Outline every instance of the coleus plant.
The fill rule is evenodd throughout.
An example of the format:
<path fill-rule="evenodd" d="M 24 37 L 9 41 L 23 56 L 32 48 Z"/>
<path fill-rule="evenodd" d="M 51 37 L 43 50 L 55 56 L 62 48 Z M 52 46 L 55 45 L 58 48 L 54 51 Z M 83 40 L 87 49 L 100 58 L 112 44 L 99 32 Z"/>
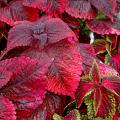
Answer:
<path fill-rule="evenodd" d="M 46 0 L 0 0 L 0 45 L 1 49 L 0 60 L 0 119 L 3 120 L 73 120 L 117 120 L 120 116 L 120 39 L 119 37 L 120 33 L 120 19 L 119 21 L 120 4 L 120 0 Z"/>

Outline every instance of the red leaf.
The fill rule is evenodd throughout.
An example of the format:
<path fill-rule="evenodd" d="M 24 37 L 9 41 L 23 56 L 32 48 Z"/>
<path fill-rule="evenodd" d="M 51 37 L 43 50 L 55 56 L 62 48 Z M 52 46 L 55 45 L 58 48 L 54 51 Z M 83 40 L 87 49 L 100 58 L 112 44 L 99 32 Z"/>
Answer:
<path fill-rule="evenodd" d="M 17 58 L 7 59 L 0 62 L 0 66 L 5 68 L 7 70 L 13 72 L 13 75 L 11 79 L 7 85 L 2 88 L 1 93 L 2 94 L 14 102 L 17 108 L 17 114 L 21 114 L 22 116 L 26 115 L 27 116 L 37 107 L 42 103 L 45 96 L 47 84 L 45 72 L 46 73 L 48 69 L 48 67 L 51 63 L 51 60 L 39 60 L 39 62 L 34 60 L 27 57 L 19 57 Z"/>
<path fill-rule="evenodd" d="M 8 101 L 10 100 L 6 98 L 1 96 L 0 99 L 0 119 L 3 120 L 16 120 L 16 115 L 14 114 L 16 114 L 14 106 L 11 101 Z"/>
<path fill-rule="evenodd" d="M 64 95 L 68 95 L 72 97 L 74 97 L 75 90 L 76 90 L 79 83 L 80 77 L 82 70 L 82 62 L 81 57 L 77 49 L 75 44 L 71 44 L 68 42 L 64 40 L 54 44 L 50 45 L 47 47 L 42 51 L 40 51 L 36 49 L 31 49 L 27 50 L 21 55 L 29 56 L 33 58 L 35 58 L 39 60 L 40 58 L 44 57 L 44 59 L 47 59 L 49 55 L 49 57 L 54 58 L 53 62 L 49 68 L 48 75 L 48 90 L 49 90 L 55 93 Z"/>
<path fill-rule="evenodd" d="M 88 18 L 86 19 L 92 19 L 96 17 L 97 13 L 97 12 L 91 5 L 89 1 L 85 0 L 79 0 L 81 1 L 75 0 L 68 0 L 68 3 L 66 8 L 66 12 L 72 16 L 76 18 L 86 18 L 84 19 Z"/>
<path fill-rule="evenodd" d="M 12 77 L 12 72 L 8 71 L 3 68 L 0 67 L 0 88 L 1 88 L 8 83 L 9 80 L 10 82 L 10 78 Z"/>
<path fill-rule="evenodd" d="M 96 58 L 96 55 L 93 47 L 91 47 L 93 46 L 89 44 L 79 43 L 78 45 L 78 49 L 81 55 L 83 62 L 83 66 L 87 66 L 91 67 L 92 64 L 94 59 Z"/>
<path fill-rule="evenodd" d="M 115 103 L 112 103 L 112 101 L 110 97 L 112 97 L 110 93 L 108 91 L 104 91 L 104 89 L 101 89 L 101 91 L 102 95 L 101 100 L 98 111 L 96 115 L 100 117 L 104 117 L 108 116 L 109 118 L 109 115 L 112 111 L 114 109 L 112 105 L 113 104 Z"/>
<path fill-rule="evenodd" d="M 107 34 L 115 34 L 120 35 L 120 23 L 119 25 L 120 21 L 120 20 L 115 19 L 114 22 L 112 22 L 109 20 L 97 20 L 87 21 L 86 24 L 88 28 L 92 31 L 97 33 L 98 34 L 104 35 Z"/>
<path fill-rule="evenodd" d="M 111 60 L 110 62 L 114 69 L 115 68 L 120 74 L 120 54 L 114 54 L 116 55 L 112 55 Z"/>
<path fill-rule="evenodd" d="M 45 0 L 47 1 L 41 0 L 31 0 L 33 1 L 29 0 L 24 0 L 23 4 L 26 6 L 37 8 L 40 8 L 38 9 L 45 11 L 43 12 L 47 12 L 45 13 L 53 16 L 57 16 L 62 14 L 63 13 L 66 6 L 66 4 L 67 0 Z"/>
<path fill-rule="evenodd" d="M 97 84 L 101 83 L 101 77 L 100 79 L 99 69 L 97 64 L 95 60 L 94 62 L 91 69 L 89 73 L 90 79 L 94 82 L 92 83 Z"/>
<path fill-rule="evenodd" d="M 80 108 L 80 106 L 86 94 L 91 94 L 91 100 L 92 98 L 94 102 L 93 103 L 94 107 L 95 115 L 102 117 L 105 117 L 109 115 L 109 113 L 111 113 L 113 109 L 113 107 L 111 103 L 113 102 L 110 100 L 114 98 L 109 99 L 111 98 L 109 98 L 113 92 L 114 93 L 117 95 L 120 95 L 120 87 L 119 89 L 120 83 L 120 78 L 116 76 L 104 77 L 104 78 L 98 75 L 101 75 L 98 70 L 99 70 L 96 63 L 94 62 L 92 67 L 89 73 L 88 77 L 87 77 L 83 79 L 83 76 L 82 79 L 80 82 L 80 85 L 76 94 L 77 102 Z"/>
<path fill-rule="evenodd" d="M 103 11 L 106 15 L 112 19 L 113 19 L 113 15 L 115 11 L 116 4 L 116 0 L 89 0 L 93 6 L 95 6 L 99 11 Z"/>
<path fill-rule="evenodd" d="M 72 44 L 65 42 L 62 41 L 62 42 L 54 44 L 53 46 L 49 46 L 46 51 L 48 54 L 50 56 L 54 58 L 54 60 L 52 64 L 49 68 L 48 77 L 48 90 L 49 90 L 58 94 L 67 95 L 74 97 L 74 94 L 77 88 L 80 78 L 80 77 L 82 70 L 82 62 L 81 57 L 74 43 L 72 46 Z"/>
<path fill-rule="evenodd" d="M 0 18 L 1 21 L 5 22 L 10 25 L 13 25 L 15 21 L 30 20 L 34 20 L 38 19 L 39 15 L 38 12 L 40 12 L 36 9 L 25 7 L 22 5 L 22 1 L 20 0 L 14 0 L 8 3 L 5 4 L 9 4 L 8 5 L 1 7 L 0 10 L 1 15 Z"/>
<path fill-rule="evenodd" d="M 102 78 L 106 76 L 117 76 L 118 74 L 118 72 L 110 66 L 109 66 L 105 64 L 100 61 L 97 61 L 98 65 L 101 78 Z"/>
<path fill-rule="evenodd" d="M 103 82 L 102 83 L 105 88 L 119 96 L 120 96 L 120 86 L 119 88 L 120 84 L 120 77 L 116 76 L 111 76 L 103 78 Z"/>
<path fill-rule="evenodd" d="M 86 93 L 91 92 L 93 88 L 93 84 L 90 82 L 80 81 L 79 86 L 76 93 L 76 98 L 78 107 L 80 107 L 83 101 L 86 94 Z"/>
<path fill-rule="evenodd" d="M 52 117 L 53 119 L 53 114 L 56 112 L 61 115 L 62 115 L 63 110 L 66 104 L 66 98 L 62 96 L 54 95 L 56 94 L 50 93 L 48 92 L 46 95 L 46 96 L 42 104 L 28 117 L 21 118 L 21 116 L 19 116 L 19 120 L 27 119 L 36 120 L 53 120 Z"/>
<path fill-rule="evenodd" d="M 75 35 L 72 31 L 67 25 L 67 24 L 63 22 L 63 21 L 58 18 L 51 18 L 50 20 L 50 17 L 43 17 L 42 19 L 38 20 L 39 21 L 33 23 L 28 21 L 24 21 L 19 24 L 18 24 L 11 29 L 9 33 L 8 40 L 7 49 L 11 49 L 18 46 L 34 46 L 43 47 L 48 44 L 55 43 L 61 40 L 66 38 L 71 37 L 72 40 L 75 41 L 77 40 Z"/>

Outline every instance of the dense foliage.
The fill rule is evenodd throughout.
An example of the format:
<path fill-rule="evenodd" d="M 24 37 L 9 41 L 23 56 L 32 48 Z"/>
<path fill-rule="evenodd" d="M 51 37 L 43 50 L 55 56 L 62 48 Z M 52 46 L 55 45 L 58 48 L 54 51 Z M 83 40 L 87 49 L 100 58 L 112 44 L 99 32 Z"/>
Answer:
<path fill-rule="evenodd" d="M 118 120 L 120 116 L 120 35 L 120 0 L 0 0 L 0 120 L 74 120 Z"/>

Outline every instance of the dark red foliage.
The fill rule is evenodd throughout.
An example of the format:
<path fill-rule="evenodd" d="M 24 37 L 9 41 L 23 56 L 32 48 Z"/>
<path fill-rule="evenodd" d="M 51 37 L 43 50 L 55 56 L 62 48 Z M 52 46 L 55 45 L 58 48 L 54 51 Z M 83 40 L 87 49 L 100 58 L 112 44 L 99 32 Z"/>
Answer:
<path fill-rule="evenodd" d="M 65 11 L 72 16 L 76 18 L 83 18 L 92 19 L 96 17 L 97 13 L 96 9 L 92 7 L 90 2 L 87 0 L 79 0 L 81 1 L 75 0 L 68 0 L 68 1 Z"/>
<path fill-rule="evenodd" d="M 26 6 L 33 7 L 33 8 L 37 8 L 44 11 L 46 14 L 51 15 L 57 17 L 57 16 L 62 14 L 63 13 L 66 6 L 66 4 L 68 0 L 31 0 L 33 1 L 29 0 L 23 0 L 23 4 Z"/>
<path fill-rule="evenodd" d="M 8 40 L 7 48 L 10 49 L 11 49 L 18 46 L 32 46 L 42 48 L 48 44 L 56 43 L 57 42 L 63 39 L 71 37 L 70 38 L 72 39 L 69 41 L 73 42 L 77 40 L 76 36 L 75 35 L 71 29 L 69 28 L 67 24 L 66 24 L 61 20 L 58 18 L 44 17 L 39 20 L 35 22 L 24 21 L 19 23 L 10 30 Z"/>
<path fill-rule="evenodd" d="M 40 12 L 36 9 L 23 6 L 22 1 L 23 0 L 13 0 L 9 2 L 6 0 L 6 3 L 5 1 L 3 6 L 3 4 L 1 4 L 0 9 L 0 20 L 10 25 L 14 25 L 14 22 L 19 21 L 25 20 L 29 20 L 33 21 L 38 19 L 39 18 L 39 14 L 37 13 Z"/>
<path fill-rule="evenodd" d="M 115 18 L 114 22 L 109 21 L 111 20 L 106 19 L 104 20 L 97 20 L 87 21 L 86 24 L 88 26 L 90 30 L 97 33 L 98 34 L 104 35 L 107 34 L 115 34 L 120 35 L 120 23 L 119 25 L 120 21 L 120 20 L 116 19 Z"/>
<path fill-rule="evenodd" d="M 0 120 L 65 120 L 100 119 L 104 118 L 112 120 L 113 119 L 119 119 L 120 109 L 120 36 L 120 0 L 0 0 Z"/>

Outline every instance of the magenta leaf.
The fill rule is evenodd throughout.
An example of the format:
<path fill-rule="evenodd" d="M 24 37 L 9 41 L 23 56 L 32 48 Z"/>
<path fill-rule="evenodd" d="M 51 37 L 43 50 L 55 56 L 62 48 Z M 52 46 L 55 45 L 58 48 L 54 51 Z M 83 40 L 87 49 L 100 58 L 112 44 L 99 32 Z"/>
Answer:
<path fill-rule="evenodd" d="M 74 41 L 76 41 L 77 40 L 75 35 L 72 31 L 68 26 L 68 25 L 58 18 L 57 18 L 44 17 L 39 20 L 35 22 L 24 21 L 19 24 L 18 24 L 11 29 L 9 33 L 8 40 L 7 49 L 11 49 L 18 46 L 30 46 L 41 47 L 39 48 L 43 47 L 48 44 L 55 43 L 61 40 L 69 37 Z"/>
<path fill-rule="evenodd" d="M 23 6 L 22 3 L 22 1 L 20 0 L 14 0 L 12 1 L 11 1 L 4 6 L 1 6 L 0 9 L 1 17 L 0 15 L 0 20 L 7 23 L 7 24 L 12 25 L 15 23 L 13 22 L 25 20 L 30 20 L 32 21 L 38 19 L 39 15 L 38 14 L 39 11 L 36 9 L 31 8 Z"/>
<path fill-rule="evenodd" d="M 91 5 L 89 1 L 85 0 L 78 0 L 80 1 L 76 0 L 68 0 L 68 3 L 66 7 L 66 12 L 72 16 L 76 18 L 80 18 L 91 19 L 95 18 L 97 14 L 97 10 L 94 9 Z"/>
<path fill-rule="evenodd" d="M 16 120 L 16 115 L 15 108 L 12 102 L 8 99 L 4 97 L 0 96 L 0 119 L 3 120 Z"/>
<path fill-rule="evenodd" d="M 108 76 L 110 77 L 105 77 L 103 78 L 103 82 L 102 83 L 104 87 L 118 96 L 120 96 L 120 86 L 119 88 L 120 84 L 120 77 L 116 76 Z"/>
<path fill-rule="evenodd" d="M 8 83 L 8 80 L 9 82 L 12 76 L 12 72 L 8 71 L 1 67 L 0 70 L 0 88 L 1 88 Z"/>
<path fill-rule="evenodd" d="M 111 17 L 109 18 L 113 19 L 113 17 L 115 10 L 116 4 L 116 0 L 89 0 L 92 5 L 94 6 L 100 11 L 104 12 L 106 16 Z"/>
<path fill-rule="evenodd" d="M 23 3 L 25 6 L 34 7 L 32 8 L 37 8 L 45 12 L 46 12 L 46 14 L 54 16 L 56 16 L 60 15 L 64 12 L 66 5 L 67 0 L 45 0 L 47 1 L 41 0 L 31 0 L 33 1 L 29 0 L 24 0 Z"/>
<path fill-rule="evenodd" d="M 120 72 L 120 61 L 119 63 L 120 59 L 120 54 L 115 54 L 111 56 L 111 58 L 110 62 L 114 69 L 115 68 L 118 72 L 119 74 Z"/>
<path fill-rule="evenodd" d="M 1 94 L 6 97 L 13 101 L 14 105 L 15 104 L 17 108 L 16 110 L 18 115 L 19 114 L 29 116 L 33 110 L 37 108 L 42 103 L 45 96 L 47 86 L 46 75 L 45 75 L 48 69 L 48 67 L 51 63 L 51 62 L 50 58 L 49 61 L 41 59 L 38 63 L 38 61 L 27 57 L 17 57 L 15 58 L 7 59 L 0 62 L 0 66 L 5 68 L 7 70 L 12 72 L 13 73 L 13 77 L 12 75 L 11 79 L 8 84 L 1 89 Z"/>
<path fill-rule="evenodd" d="M 107 34 L 115 34 L 120 35 L 120 23 L 119 25 L 120 21 L 120 20 L 116 19 L 112 22 L 109 20 L 93 20 L 86 22 L 87 27 L 92 31 L 97 33 L 98 34 L 104 35 Z"/>

